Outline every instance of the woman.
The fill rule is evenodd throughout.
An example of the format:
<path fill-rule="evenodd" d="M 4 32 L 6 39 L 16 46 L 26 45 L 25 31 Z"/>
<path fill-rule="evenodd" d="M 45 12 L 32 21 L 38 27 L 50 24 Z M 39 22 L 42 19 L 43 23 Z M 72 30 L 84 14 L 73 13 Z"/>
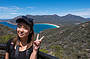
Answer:
<path fill-rule="evenodd" d="M 38 34 L 36 39 L 34 42 L 34 38 L 32 37 L 34 37 L 33 24 L 33 19 L 29 18 L 28 18 L 25 16 L 19 16 L 15 18 L 16 20 L 17 26 L 17 30 L 16 28 L 17 32 L 17 37 L 13 39 L 10 39 L 7 44 L 6 54 L 5 55 L 5 59 L 38 59 L 38 50 L 40 46 L 40 44 L 42 40 L 44 37 L 44 36 L 40 38 L 42 39 L 37 39 L 39 38 L 39 34 Z"/>

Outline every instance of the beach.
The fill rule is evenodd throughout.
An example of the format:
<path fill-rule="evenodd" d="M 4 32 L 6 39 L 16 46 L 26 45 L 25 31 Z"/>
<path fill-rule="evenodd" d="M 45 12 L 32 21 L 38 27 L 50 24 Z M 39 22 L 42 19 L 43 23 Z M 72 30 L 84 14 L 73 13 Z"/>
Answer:
<path fill-rule="evenodd" d="M 34 23 L 37 24 L 45 24 L 54 26 L 58 28 L 60 28 L 60 26 L 55 24 L 47 23 Z M 10 24 L 16 25 L 16 23 L 13 23 L 6 21 Z"/>
<path fill-rule="evenodd" d="M 47 23 L 35 23 L 38 24 L 45 24 L 55 26 L 58 28 L 60 28 L 60 26 L 55 24 Z"/>
<path fill-rule="evenodd" d="M 60 26 L 55 24 L 49 23 L 34 23 L 37 24 L 43 24 L 55 26 L 55 27 L 60 28 Z M 16 23 L 8 22 L 10 21 L 4 21 L 6 22 L 10 24 L 16 25 Z M 0 21 L 0 22 L 4 22 L 2 21 Z"/>

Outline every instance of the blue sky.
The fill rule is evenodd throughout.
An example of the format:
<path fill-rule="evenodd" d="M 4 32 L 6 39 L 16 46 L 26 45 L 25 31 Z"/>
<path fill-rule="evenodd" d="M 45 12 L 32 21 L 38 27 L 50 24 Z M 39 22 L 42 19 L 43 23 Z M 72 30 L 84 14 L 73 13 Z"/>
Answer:
<path fill-rule="evenodd" d="M 60 16 L 64 16 L 68 14 L 71 14 L 81 16 L 86 18 L 90 18 L 90 0 L 0 0 L 0 19 L 8 19 L 13 18 L 19 15 L 28 15 L 26 14 L 31 15 L 51 15 L 56 14 Z"/>

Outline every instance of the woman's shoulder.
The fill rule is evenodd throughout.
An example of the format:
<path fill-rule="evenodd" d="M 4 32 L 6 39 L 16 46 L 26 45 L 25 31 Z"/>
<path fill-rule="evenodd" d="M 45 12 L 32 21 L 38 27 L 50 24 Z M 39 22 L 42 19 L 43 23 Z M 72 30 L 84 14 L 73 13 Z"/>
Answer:
<path fill-rule="evenodd" d="M 12 38 L 8 40 L 7 44 L 11 44 L 9 43 L 13 42 L 13 38 Z"/>
<path fill-rule="evenodd" d="M 6 52 L 10 52 L 11 46 L 13 45 L 12 42 L 13 38 L 12 38 L 10 39 L 9 39 L 6 45 Z"/>
<path fill-rule="evenodd" d="M 6 42 L 7 47 L 11 47 L 9 46 L 14 45 L 13 38 L 12 38 L 10 39 L 9 39 L 7 43 Z"/>

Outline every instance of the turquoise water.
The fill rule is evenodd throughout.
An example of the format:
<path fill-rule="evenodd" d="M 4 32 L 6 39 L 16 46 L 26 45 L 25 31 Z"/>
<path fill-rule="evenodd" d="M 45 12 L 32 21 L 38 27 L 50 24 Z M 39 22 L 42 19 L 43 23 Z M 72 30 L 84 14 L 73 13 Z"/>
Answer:
<path fill-rule="evenodd" d="M 56 26 L 45 24 L 34 24 L 34 32 L 36 33 L 40 33 L 38 32 L 42 31 L 46 29 L 57 28 Z M 0 24 L 4 24 L 4 25 L 14 29 L 16 29 L 17 26 L 15 25 L 10 24 L 6 22 L 0 22 Z"/>

